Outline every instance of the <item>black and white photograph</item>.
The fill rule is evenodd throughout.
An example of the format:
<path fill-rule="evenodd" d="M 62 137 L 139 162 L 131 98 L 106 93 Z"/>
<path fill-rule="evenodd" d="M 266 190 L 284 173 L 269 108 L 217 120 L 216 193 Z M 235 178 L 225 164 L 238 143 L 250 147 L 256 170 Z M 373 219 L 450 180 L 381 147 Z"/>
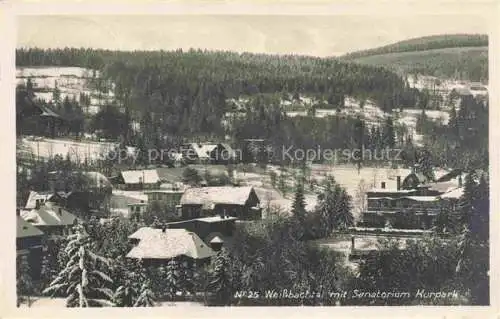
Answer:
<path fill-rule="evenodd" d="M 198 311 L 206 307 L 265 307 L 436 306 L 490 306 L 490 193 L 489 108 L 491 91 L 489 61 L 492 24 L 488 12 L 459 10 L 449 2 L 451 14 L 434 11 L 431 1 L 422 13 L 384 11 L 376 14 L 333 11 L 319 14 L 157 14 L 90 13 L 16 15 L 15 79 L 16 179 L 16 307 L 23 308 L 140 307 L 177 308 Z"/>

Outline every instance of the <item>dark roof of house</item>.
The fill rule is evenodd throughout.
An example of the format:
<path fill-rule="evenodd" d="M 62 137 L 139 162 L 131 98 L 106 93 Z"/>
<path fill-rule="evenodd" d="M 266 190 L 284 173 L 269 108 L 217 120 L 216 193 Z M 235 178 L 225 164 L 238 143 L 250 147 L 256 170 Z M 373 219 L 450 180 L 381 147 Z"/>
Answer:
<path fill-rule="evenodd" d="M 39 103 L 35 103 L 31 97 L 25 92 L 17 93 L 16 97 L 17 101 L 16 103 L 20 103 L 21 107 L 16 109 L 16 114 L 21 115 L 49 117 L 60 119 L 62 119 L 62 117 L 46 105 L 42 105 Z"/>
<path fill-rule="evenodd" d="M 182 182 L 183 177 L 182 176 L 185 168 L 183 167 L 175 167 L 171 168 L 161 167 L 160 168 L 156 168 L 157 173 L 159 177 L 162 182 L 174 183 L 178 183 Z"/>

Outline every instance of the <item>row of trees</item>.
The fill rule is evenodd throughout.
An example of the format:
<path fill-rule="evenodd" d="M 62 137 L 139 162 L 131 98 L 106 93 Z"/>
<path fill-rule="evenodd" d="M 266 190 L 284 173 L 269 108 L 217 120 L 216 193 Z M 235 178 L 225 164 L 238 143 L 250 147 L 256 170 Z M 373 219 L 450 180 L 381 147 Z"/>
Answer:
<path fill-rule="evenodd" d="M 440 167 L 450 167 L 466 169 L 478 168 L 487 169 L 489 164 L 488 145 L 489 112 L 487 103 L 479 99 L 475 99 L 471 96 L 462 97 L 458 110 L 452 108 L 449 113 L 449 119 L 447 124 L 443 125 L 429 119 L 424 112 L 419 119 L 417 128 L 420 133 L 424 135 L 424 143 L 423 147 L 432 154 L 433 165 Z M 412 148 L 411 144 L 408 148 Z"/>
<path fill-rule="evenodd" d="M 330 236 L 335 231 L 345 231 L 350 227 L 354 226 L 354 218 L 352 212 L 352 199 L 345 189 L 338 184 L 333 177 L 328 176 L 319 187 L 321 190 L 317 196 L 317 204 L 313 211 L 307 211 L 306 206 L 304 190 L 305 178 L 303 174 L 296 182 L 294 198 L 292 206 L 291 213 L 296 223 L 296 230 L 298 238 L 305 240 L 316 239 Z"/>
<path fill-rule="evenodd" d="M 388 117 L 380 126 L 376 125 L 368 126 L 363 118 L 343 117 L 338 114 L 324 118 L 306 117 L 301 116 L 295 117 L 287 117 L 280 107 L 279 100 L 266 96 L 256 96 L 246 105 L 245 116 L 236 116 L 232 119 L 231 132 L 239 149 L 247 150 L 247 139 L 257 138 L 264 139 L 268 149 L 261 149 L 266 153 L 259 157 L 262 162 L 270 160 L 276 163 L 287 163 L 303 160 L 303 154 L 307 150 L 315 152 L 315 158 L 308 158 L 313 161 L 324 162 L 329 160 L 348 161 L 353 161 L 351 157 L 340 154 L 334 158 L 330 155 L 325 155 L 323 150 L 334 150 L 338 152 L 343 150 L 370 149 L 374 155 L 378 149 L 379 156 L 378 160 L 387 160 L 386 158 L 381 159 L 381 151 L 387 148 L 393 149 L 402 142 L 407 134 L 395 125 L 392 118 Z M 373 156 L 365 156 L 366 161 L 374 160 Z M 358 157 L 362 154 L 356 154 L 352 157 Z"/>

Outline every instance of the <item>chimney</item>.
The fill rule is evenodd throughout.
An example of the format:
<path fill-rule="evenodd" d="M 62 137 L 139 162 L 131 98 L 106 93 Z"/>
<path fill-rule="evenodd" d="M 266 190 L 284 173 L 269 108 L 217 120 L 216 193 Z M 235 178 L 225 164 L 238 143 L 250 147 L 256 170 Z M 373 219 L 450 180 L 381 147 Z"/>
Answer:
<path fill-rule="evenodd" d="M 58 211 L 59 216 L 62 216 L 62 207 L 61 209 L 59 206 Z"/>
<path fill-rule="evenodd" d="M 381 188 L 384 189 L 385 189 L 386 184 L 384 183 L 386 182 L 381 182 Z"/>
<path fill-rule="evenodd" d="M 460 173 L 458 177 L 458 183 L 459 187 L 462 187 L 463 184 L 462 179 L 462 174 Z"/>
<path fill-rule="evenodd" d="M 40 200 L 38 199 L 36 199 L 35 204 L 35 209 L 39 209 L 40 207 Z"/>
<path fill-rule="evenodd" d="M 401 176 L 397 176 L 397 190 L 400 190 L 401 188 Z"/>
<path fill-rule="evenodd" d="M 351 236 L 351 250 L 354 250 L 355 248 L 355 237 L 353 236 Z"/>

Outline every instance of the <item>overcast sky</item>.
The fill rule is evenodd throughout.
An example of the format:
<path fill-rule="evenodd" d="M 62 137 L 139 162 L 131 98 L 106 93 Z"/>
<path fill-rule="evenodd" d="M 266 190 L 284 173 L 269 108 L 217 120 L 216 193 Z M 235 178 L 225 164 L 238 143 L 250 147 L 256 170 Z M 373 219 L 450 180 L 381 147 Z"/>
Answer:
<path fill-rule="evenodd" d="M 386 17 L 365 15 L 300 16 L 292 15 L 217 15 L 122 15 L 104 16 L 94 15 L 18 16 L 18 47 L 39 47 L 43 48 L 76 47 L 103 48 L 121 50 L 165 50 L 194 48 L 271 53 L 290 53 L 320 56 L 330 56 L 379 46 L 414 37 L 448 33 L 488 33 L 488 22 L 483 16 L 462 14 L 458 15 L 407 15 Z"/>

